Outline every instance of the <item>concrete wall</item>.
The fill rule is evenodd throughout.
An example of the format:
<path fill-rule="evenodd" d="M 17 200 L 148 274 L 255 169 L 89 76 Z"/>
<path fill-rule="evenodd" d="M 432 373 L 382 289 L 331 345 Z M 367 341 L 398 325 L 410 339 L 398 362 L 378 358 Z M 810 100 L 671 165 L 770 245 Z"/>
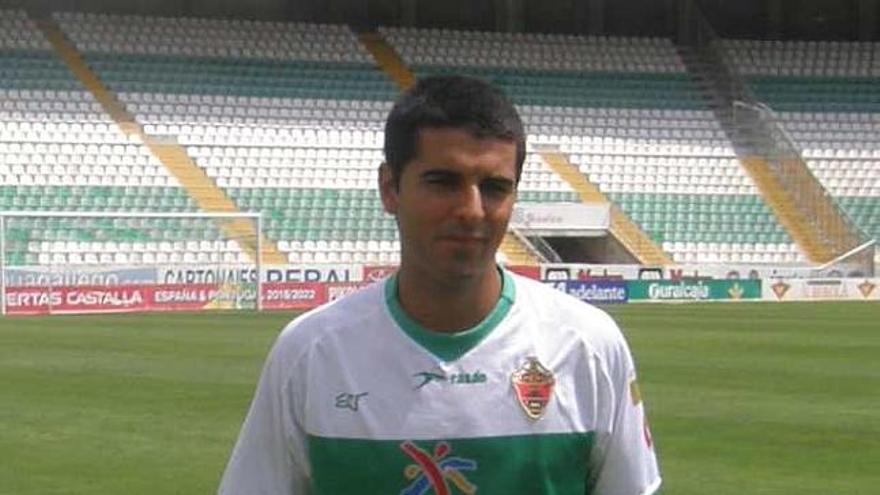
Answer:
<path fill-rule="evenodd" d="M 78 11 L 112 13 L 346 23 L 356 28 L 372 28 L 378 25 L 394 25 L 488 30 L 654 36 L 674 36 L 681 2 L 691 1 L 703 11 L 721 35 L 730 37 L 811 39 L 878 40 L 880 35 L 877 18 L 880 11 L 880 0 L 517 0 L 309 0 L 0 0 L 0 8 L 23 8 L 38 14 L 53 11 Z"/>
<path fill-rule="evenodd" d="M 0 6 L 7 8 L 22 8 L 37 14 L 59 11 L 75 11 L 105 13 L 180 16 L 221 17 L 255 19 L 272 19 L 285 18 L 290 3 L 286 0 L 156 0 L 142 1 L 96 0 L 69 0 L 61 2 L 57 0 L 0 0 Z"/>

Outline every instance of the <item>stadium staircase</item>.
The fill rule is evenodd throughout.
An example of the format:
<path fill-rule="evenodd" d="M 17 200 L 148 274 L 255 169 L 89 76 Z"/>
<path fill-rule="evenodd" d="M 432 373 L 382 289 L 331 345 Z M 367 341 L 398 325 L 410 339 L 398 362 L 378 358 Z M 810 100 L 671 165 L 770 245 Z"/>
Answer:
<path fill-rule="evenodd" d="M 503 239 L 499 248 L 506 258 L 508 263 L 512 265 L 526 265 L 531 266 L 538 265 L 540 261 L 537 256 L 527 249 L 523 243 L 513 234 L 508 231 Z"/>
<path fill-rule="evenodd" d="M 759 102 L 747 83 L 737 72 L 710 26 L 705 21 L 702 28 L 711 42 L 698 47 L 678 47 L 682 60 L 711 98 L 713 111 L 733 144 L 741 165 L 753 180 L 764 200 L 788 234 L 811 263 L 825 263 L 859 244 L 859 235 L 842 210 L 831 198 L 831 194 L 814 176 L 795 144 L 784 138 L 785 132 L 779 122 L 754 118 L 745 123 L 742 117 L 737 117 L 735 106 L 742 103 L 756 107 Z M 780 139 L 789 158 L 778 160 L 777 166 L 770 166 L 774 156 L 778 156 Z M 771 136 L 784 136 L 774 140 Z"/>
<path fill-rule="evenodd" d="M 120 129 L 128 136 L 141 134 L 140 126 L 136 123 L 133 115 L 129 113 L 113 94 L 104 85 L 94 72 L 90 69 L 76 49 L 66 38 L 57 23 L 50 19 L 43 19 L 34 22 L 44 34 L 52 46 L 55 52 L 81 83 L 90 91 L 105 110 L 117 124 Z"/>
<path fill-rule="evenodd" d="M 756 184 L 764 199 L 779 221 L 811 262 L 816 263 L 827 262 L 833 258 L 833 254 L 822 240 L 821 235 L 814 222 L 797 207 L 794 199 L 787 189 L 780 182 L 772 171 L 768 163 L 763 157 L 753 156 L 749 157 L 741 157 L 740 161 L 747 172 Z M 796 163 L 791 166 L 797 167 Z"/>
<path fill-rule="evenodd" d="M 360 40 L 374 58 L 385 73 L 396 83 L 399 88 L 406 89 L 413 85 L 416 79 L 412 71 L 408 68 L 403 60 L 390 44 L 385 41 L 379 33 L 371 32 L 367 32 L 360 35 Z"/>
<path fill-rule="evenodd" d="M 193 161 L 182 147 L 176 144 L 164 144 L 149 136 L 144 135 L 144 142 L 153 154 L 159 159 L 187 190 L 201 210 L 208 212 L 236 213 L 240 211 L 236 205 Z M 252 260 L 256 260 L 256 231 L 251 220 L 237 219 L 232 221 L 222 222 L 221 227 L 228 238 L 238 240 L 242 249 Z M 287 259 L 265 235 L 261 238 L 262 262 L 268 264 L 287 264 Z"/>
<path fill-rule="evenodd" d="M 56 22 L 50 18 L 36 21 L 37 26 L 41 29 L 57 54 L 77 78 L 94 96 L 106 112 L 110 115 L 121 131 L 134 140 L 143 143 L 153 154 L 180 182 L 202 211 L 227 213 L 238 212 L 236 205 L 190 158 L 183 147 L 175 143 L 163 142 L 163 138 L 147 135 L 136 121 L 134 117 L 88 66 L 74 46 L 69 42 Z M 252 222 L 244 218 L 231 221 L 222 222 L 219 226 L 228 238 L 236 240 L 250 259 L 255 260 L 257 251 L 256 230 Z M 268 264 L 286 264 L 286 258 L 278 249 L 274 242 L 264 236 L 261 240 L 262 254 L 262 262 Z"/>
<path fill-rule="evenodd" d="M 648 235 L 633 222 L 618 208 L 612 205 L 610 233 L 641 263 L 647 265 L 669 265 L 673 262 L 665 252 L 650 239 Z M 564 154 L 551 152 L 542 152 L 541 155 L 545 162 L 564 180 L 576 191 L 584 203 L 611 203 L 608 198 L 579 171 L 577 167 L 571 164 Z"/>

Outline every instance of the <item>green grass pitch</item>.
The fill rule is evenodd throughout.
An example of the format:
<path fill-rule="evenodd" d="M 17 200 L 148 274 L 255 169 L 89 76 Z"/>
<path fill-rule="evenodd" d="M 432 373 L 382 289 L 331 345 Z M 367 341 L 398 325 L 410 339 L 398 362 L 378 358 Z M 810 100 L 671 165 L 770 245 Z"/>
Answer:
<path fill-rule="evenodd" d="M 744 304 L 610 306 L 634 349 L 659 455 L 666 495 L 875 494 L 880 486 L 880 303 Z M 31 318 L 0 318 L 0 495 L 104 495 L 213 494 L 252 394 L 265 355 L 279 329 L 292 317 L 289 313 L 160 314 Z"/>

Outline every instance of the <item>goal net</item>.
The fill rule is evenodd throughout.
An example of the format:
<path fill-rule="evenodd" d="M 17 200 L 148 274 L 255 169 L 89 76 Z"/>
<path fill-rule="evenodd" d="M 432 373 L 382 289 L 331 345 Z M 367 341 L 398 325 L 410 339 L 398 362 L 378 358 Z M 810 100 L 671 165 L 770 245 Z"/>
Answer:
<path fill-rule="evenodd" d="M 0 313 L 5 314 L 36 314 L 260 308 L 261 264 L 262 223 L 258 213 L 219 213 L 71 212 L 19 211 L 0 213 L 0 292 Z"/>

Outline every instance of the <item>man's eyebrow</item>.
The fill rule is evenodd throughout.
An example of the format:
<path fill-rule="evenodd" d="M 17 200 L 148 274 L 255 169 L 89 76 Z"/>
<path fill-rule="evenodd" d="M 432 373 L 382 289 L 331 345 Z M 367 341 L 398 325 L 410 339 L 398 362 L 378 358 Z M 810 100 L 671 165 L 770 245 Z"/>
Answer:
<path fill-rule="evenodd" d="M 442 177 L 447 178 L 460 177 L 460 173 L 444 169 L 429 169 L 424 171 L 419 175 L 422 177 Z"/>
<path fill-rule="evenodd" d="M 498 175 L 494 176 L 487 177 L 484 181 L 492 184 L 506 187 L 513 188 L 516 186 L 516 181 L 512 179 L 505 176 Z"/>

